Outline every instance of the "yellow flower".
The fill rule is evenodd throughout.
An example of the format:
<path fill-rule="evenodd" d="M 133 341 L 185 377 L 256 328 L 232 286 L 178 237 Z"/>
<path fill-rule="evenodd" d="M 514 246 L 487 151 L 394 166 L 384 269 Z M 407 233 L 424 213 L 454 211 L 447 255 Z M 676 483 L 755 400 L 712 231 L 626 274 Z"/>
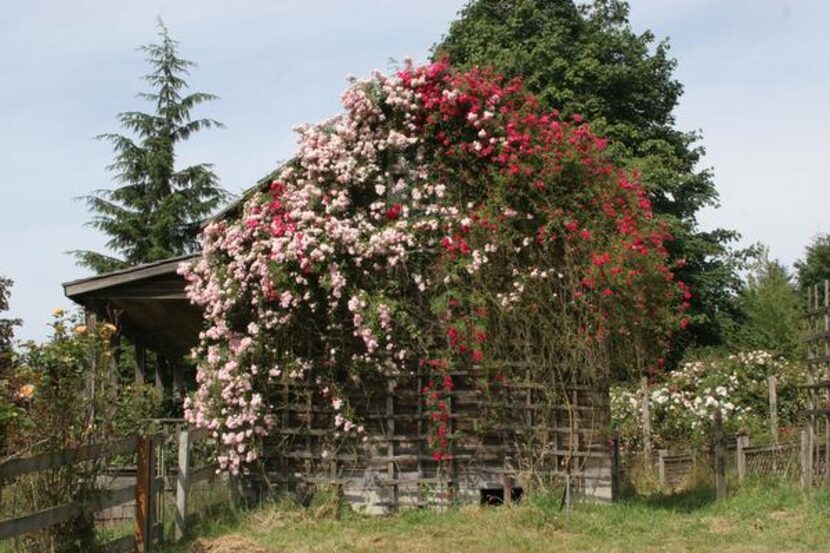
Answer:
<path fill-rule="evenodd" d="M 55 308 L 52 313 L 54 317 L 58 318 L 63 316 L 66 312 L 61 308 Z"/>
<path fill-rule="evenodd" d="M 103 331 L 104 331 L 111 334 L 116 332 L 117 328 L 114 324 L 110 323 L 107 323 L 103 325 Z"/>
<path fill-rule="evenodd" d="M 35 390 L 35 386 L 32 384 L 25 384 L 19 388 L 16 394 L 18 398 L 23 399 L 29 399 L 33 397 Z"/>
<path fill-rule="evenodd" d="M 83 334 L 87 332 L 87 326 L 83 325 L 78 325 L 72 330 L 77 334 Z"/>

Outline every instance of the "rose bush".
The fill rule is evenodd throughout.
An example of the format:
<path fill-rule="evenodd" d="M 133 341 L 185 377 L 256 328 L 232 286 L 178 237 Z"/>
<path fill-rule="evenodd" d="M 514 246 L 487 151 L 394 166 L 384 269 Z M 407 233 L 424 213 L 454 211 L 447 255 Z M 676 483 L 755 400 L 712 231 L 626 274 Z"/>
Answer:
<path fill-rule="evenodd" d="M 219 465 L 233 472 L 257 457 L 257 442 L 274 424 L 275 389 L 284 379 L 310 383 L 317 401 L 331 408 L 333 424 L 342 437 L 360 438 L 365 432 L 360 417 L 347 400 L 350 390 L 410 374 L 419 367 L 431 375 L 422 391 L 433 423 L 430 440 L 436 461 L 449 457 L 447 395 L 454 386 L 452 370 L 499 371 L 504 359 L 526 358 L 528 367 L 559 365 L 562 370 L 587 372 L 592 362 L 604 367 L 611 356 L 617 368 L 656 366 L 671 331 L 681 325 L 690 293 L 666 264 L 665 241 L 671 238 L 651 210 L 648 195 L 634 176 L 612 167 L 603 152 L 606 146 L 577 115 L 568 121 L 542 109 L 519 81 L 508 81 L 486 70 L 457 71 L 444 61 L 418 67 L 409 63 L 395 75 L 374 74 L 370 79 L 352 83 L 341 97 L 346 112 L 319 124 L 300 126 L 297 156 L 280 170 L 270 185 L 247 198 L 238 217 L 214 222 L 203 229 L 201 259 L 181 267 L 191 300 L 205 311 L 206 325 L 196 352 L 198 389 L 186 404 L 186 417 L 196 425 L 210 429 L 223 446 Z M 570 365 L 561 361 L 578 349 Z"/>
<path fill-rule="evenodd" d="M 739 432 L 749 434 L 756 443 L 770 440 L 768 390 L 768 376 L 777 377 L 778 413 L 781 434 L 785 437 L 799 420 L 799 414 L 806 406 L 807 393 L 796 386 L 805 382 L 807 374 L 804 366 L 759 350 L 686 362 L 678 370 L 671 372 L 650 387 L 648 399 L 652 416 L 653 440 L 658 446 L 680 448 L 693 444 L 705 444 L 711 435 L 711 424 L 716 406 L 721 408 L 726 433 L 733 436 Z M 628 450 L 640 449 L 642 442 L 641 422 L 642 390 L 621 386 L 611 388 L 612 417 Z"/>

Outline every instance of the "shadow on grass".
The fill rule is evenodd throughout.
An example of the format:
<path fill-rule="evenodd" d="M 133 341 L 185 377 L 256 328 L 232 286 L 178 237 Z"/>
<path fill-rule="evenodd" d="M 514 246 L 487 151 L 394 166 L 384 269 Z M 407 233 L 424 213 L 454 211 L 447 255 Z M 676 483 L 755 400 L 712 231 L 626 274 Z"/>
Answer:
<path fill-rule="evenodd" d="M 652 509 L 684 513 L 689 513 L 697 511 L 707 507 L 715 502 L 715 492 L 714 488 L 706 486 L 702 486 L 671 493 L 660 493 L 647 496 L 636 496 L 623 499 L 622 504 L 638 505 Z"/>

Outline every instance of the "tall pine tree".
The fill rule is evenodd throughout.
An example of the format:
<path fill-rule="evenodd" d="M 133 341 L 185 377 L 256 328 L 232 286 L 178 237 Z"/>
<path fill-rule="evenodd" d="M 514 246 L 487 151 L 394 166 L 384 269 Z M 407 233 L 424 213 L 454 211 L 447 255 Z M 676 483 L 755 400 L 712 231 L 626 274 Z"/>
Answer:
<path fill-rule="evenodd" d="M 176 169 L 176 145 L 203 129 L 223 126 L 219 121 L 205 118 L 193 119 L 190 112 L 198 105 L 216 99 L 214 95 L 200 92 L 188 93 L 185 79 L 194 63 L 179 57 L 177 43 L 159 18 L 159 42 L 141 47 L 152 70 L 143 78 L 151 86 L 151 92 L 140 93 L 139 97 L 152 103 L 155 109 L 152 113 L 124 112 L 117 115 L 121 126 L 133 135 L 113 133 L 97 137 L 113 144 L 114 160 L 108 167 L 119 185 L 115 188 L 98 190 L 83 198 L 94 215 L 88 224 L 109 236 L 107 245 L 118 257 L 94 251 L 72 251 L 79 264 L 101 273 L 137 264 L 189 253 L 195 250 L 199 223 L 227 198 L 227 194 L 219 185 L 211 164 L 203 163 Z"/>
<path fill-rule="evenodd" d="M 652 32 L 635 33 L 628 22 L 628 5 L 622 0 L 594 0 L 590 5 L 569 0 L 471 0 L 451 25 L 446 36 L 434 48 L 435 57 L 448 55 L 453 65 L 491 67 L 509 77 L 521 76 L 529 89 L 549 108 L 560 110 L 566 118 L 576 113 L 584 117 L 597 133 L 611 138 L 610 152 L 618 162 L 638 171 L 651 194 L 654 209 L 668 224 L 676 239 L 667 245 L 678 264 L 676 275 L 691 285 L 694 294 L 689 311 L 691 326 L 677 342 L 676 357 L 688 344 L 717 345 L 724 341 L 723 319 L 735 310 L 734 298 L 741 281 L 725 245 L 736 235 L 727 230 L 703 231 L 697 227 L 696 214 L 703 207 L 717 203 L 717 194 L 710 172 L 697 168 L 703 153 L 697 133 L 677 130 L 674 115 L 683 87 L 673 76 L 676 62 L 670 55 L 667 41 L 656 42 Z"/>

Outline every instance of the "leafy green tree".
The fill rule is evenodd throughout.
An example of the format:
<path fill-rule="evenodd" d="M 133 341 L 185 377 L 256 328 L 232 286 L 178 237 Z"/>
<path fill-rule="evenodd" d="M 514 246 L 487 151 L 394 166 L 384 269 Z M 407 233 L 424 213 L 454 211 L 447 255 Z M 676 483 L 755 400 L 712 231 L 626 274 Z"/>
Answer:
<path fill-rule="evenodd" d="M 691 325 L 678 342 L 677 354 L 688 344 L 717 345 L 723 342 L 722 321 L 735 315 L 734 297 L 740 282 L 734 259 L 728 255 L 726 245 L 737 236 L 728 230 L 700 231 L 695 216 L 702 207 L 717 203 L 717 194 L 710 171 L 697 169 L 704 152 L 697 133 L 677 130 L 673 113 L 684 88 L 672 75 L 677 63 L 670 55 L 668 41 L 656 42 L 650 30 L 637 35 L 628 24 L 629 6 L 622 0 L 596 0 L 587 6 L 577 6 L 573 0 L 473 0 L 463 9 L 443 40 L 433 48 L 435 58 L 446 54 L 454 64 L 462 67 L 489 66 L 509 77 L 520 76 L 543 103 L 569 117 L 577 114 L 589 120 L 594 131 L 611 139 L 610 152 L 616 161 L 640 172 L 642 180 L 650 192 L 655 211 L 667 221 L 676 239 L 668 245 L 674 260 L 678 262 L 677 277 L 690 284 L 693 292 L 689 313 Z"/>
<path fill-rule="evenodd" d="M 763 248 L 758 251 L 747 275 L 745 285 L 738 298 L 738 305 L 745 319 L 734 328 L 730 341 L 733 348 L 742 350 L 761 349 L 786 356 L 791 359 L 796 358 L 801 350 L 801 323 L 803 312 L 797 291 L 788 269 L 777 260 L 770 260 L 768 249 Z"/>
<path fill-rule="evenodd" d="M 2 379 L 5 371 L 10 365 L 13 352 L 13 343 L 14 327 L 21 324 L 20 319 L 0 318 L 0 379 Z M 11 279 L 0 277 L 0 315 L 9 309 L 9 302 L 11 290 L 13 283 Z"/>
<path fill-rule="evenodd" d="M 795 264 L 798 280 L 798 284 L 803 296 L 806 298 L 806 292 L 814 286 L 818 285 L 823 295 L 824 280 L 830 279 L 830 235 L 826 234 L 821 234 L 814 237 L 810 244 L 806 248 L 804 259 L 796 262 Z"/>
<path fill-rule="evenodd" d="M 162 259 L 194 251 L 200 222 L 213 211 L 226 197 L 210 164 L 203 163 L 176 169 L 176 146 L 203 129 L 223 126 L 218 121 L 206 118 L 195 119 L 190 115 L 193 109 L 203 103 L 216 99 L 214 95 L 200 92 L 186 93 L 187 85 L 184 79 L 195 64 L 178 56 L 178 45 L 160 19 L 158 20 L 160 43 L 141 46 L 152 71 L 143 77 L 153 91 L 139 94 L 141 98 L 152 103 L 155 109 L 152 113 L 132 111 L 120 113 L 118 119 L 122 127 L 131 132 L 132 136 L 115 133 L 104 134 L 97 138 L 111 142 L 115 154 L 113 163 L 108 168 L 120 185 L 113 189 L 98 190 L 83 198 L 94 215 L 89 224 L 109 236 L 107 246 L 121 257 L 91 251 L 72 251 L 80 265 L 88 267 L 100 273 L 144 262 Z"/>

